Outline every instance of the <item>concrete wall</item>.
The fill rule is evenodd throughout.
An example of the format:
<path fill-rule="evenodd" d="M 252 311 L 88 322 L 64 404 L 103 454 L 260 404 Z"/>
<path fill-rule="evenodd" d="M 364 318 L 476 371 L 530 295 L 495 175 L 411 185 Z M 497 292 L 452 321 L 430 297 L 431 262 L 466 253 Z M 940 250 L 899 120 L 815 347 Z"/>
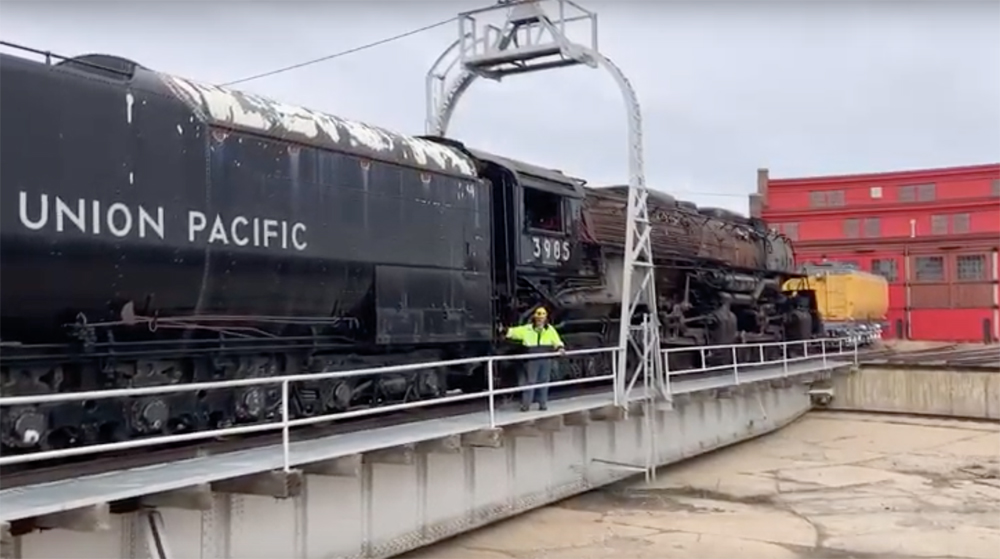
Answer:
<path fill-rule="evenodd" d="M 830 405 L 831 409 L 906 413 L 950 416 L 964 418 L 1000 420 L 1000 373 L 974 370 L 927 370 L 886 366 L 868 366 L 848 375 L 834 376 L 833 385 L 835 396 Z"/>
<path fill-rule="evenodd" d="M 418 453 L 413 464 L 364 463 L 358 476 L 306 475 L 301 496 L 280 500 L 265 496 L 215 494 L 209 510 L 162 509 L 165 537 L 177 558 L 228 559 L 273 559 L 279 557 L 306 559 L 384 559 L 634 475 L 634 470 L 619 468 L 615 463 L 644 464 L 649 450 L 657 464 L 669 464 L 782 428 L 811 409 L 807 386 L 789 381 L 773 389 L 764 384 L 748 385 L 718 394 L 711 390 L 676 398 L 672 411 L 656 410 L 544 432 L 519 434 L 505 426 L 502 445 L 496 448 L 462 447 L 458 453 Z M 28 533 L 15 539 L 14 559 L 41 559 L 59 557 L 104 559 L 149 557 L 140 513 L 112 515 L 109 530 L 98 532 L 55 530 Z M 646 444 L 655 436 L 656 446 Z"/>

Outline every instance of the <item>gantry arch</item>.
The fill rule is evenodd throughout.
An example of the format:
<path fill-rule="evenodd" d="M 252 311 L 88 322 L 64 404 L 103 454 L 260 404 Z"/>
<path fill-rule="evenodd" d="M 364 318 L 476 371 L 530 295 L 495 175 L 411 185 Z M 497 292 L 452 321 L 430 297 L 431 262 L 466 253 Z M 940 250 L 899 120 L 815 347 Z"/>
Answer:
<path fill-rule="evenodd" d="M 629 370 L 626 351 L 620 352 L 617 367 L 619 377 L 617 397 L 620 404 L 626 403 L 632 383 L 639 378 L 653 379 L 660 393 L 668 398 L 663 362 L 659 354 L 659 327 L 657 317 L 653 259 L 647 205 L 648 193 L 644 172 L 642 123 L 641 108 L 634 88 L 622 70 L 598 50 L 597 16 L 569 0 L 501 0 L 496 5 L 460 14 L 458 18 L 458 38 L 435 62 L 426 77 L 427 112 L 425 126 L 427 134 L 445 137 L 458 102 L 476 79 L 481 77 L 498 81 L 508 76 L 578 65 L 602 68 L 611 75 L 619 87 L 626 110 L 629 186 L 619 347 L 632 347 L 643 357 L 637 362 L 638 370 Z M 568 39 L 567 27 L 588 26 L 589 44 L 583 45 Z M 635 328 L 637 309 L 643 303 L 649 315 L 647 328 Z M 477 19 L 504 20 L 502 26 L 479 24 Z"/>

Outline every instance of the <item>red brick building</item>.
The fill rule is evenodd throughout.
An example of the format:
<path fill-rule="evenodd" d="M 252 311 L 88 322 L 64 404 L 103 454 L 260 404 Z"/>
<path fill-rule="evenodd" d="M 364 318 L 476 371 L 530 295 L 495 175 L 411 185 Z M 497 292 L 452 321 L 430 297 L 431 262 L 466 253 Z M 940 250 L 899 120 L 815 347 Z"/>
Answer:
<path fill-rule="evenodd" d="M 759 170 L 757 193 L 750 196 L 751 215 L 760 216 L 795 241 L 797 260 L 801 263 L 827 260 L 853 263 L 861 269 L 882 275 L 890 281 L 889 329 L 884 336 L 925 340 L 974 341 L 1000 340 L 1000 283 L 998 279 L 998 252 L 1000 248 L 1000 164 L 870 174 L 770 180 L 767 169 Z"/>

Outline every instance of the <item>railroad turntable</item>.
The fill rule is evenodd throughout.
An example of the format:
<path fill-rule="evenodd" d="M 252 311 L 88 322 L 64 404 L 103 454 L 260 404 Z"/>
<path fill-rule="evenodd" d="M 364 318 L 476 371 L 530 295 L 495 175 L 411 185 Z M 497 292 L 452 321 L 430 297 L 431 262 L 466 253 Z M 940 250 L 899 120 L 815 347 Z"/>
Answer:
<path fill-rule="evenodd" d="M 120 57 L 95 54 L 48 64 L 2 53 L 3 134 L 0 334 L 4 343 L 0 363 L 5 398 L 147 388 L 143 396 L 59 398 L 4 406 L 0 426 L 4 455 L 32 453 L 273 422 L 285 412 L 294 419 L 431 399 L 455 390 L 471 393 L 512 383 L 514 367 L 500 364 L 488 377 L 482 361 L 460 361 L 504 352 L 500 327 L 521 322 L 534 308 L 545 304 L 570 349 L 616 346 L 621 312 L 628 208 L 628 188 L 592 188 L 565 173 L 469 148 L 455 140 L 404 135 L 343 118 L 165 74 Z M 813 291 L 782 291 L 782 283 L 796 276 L 792 244 L 761 221 L 655 194 L 649 203 L 656 274 L 658 336 L 662 349 L 807 340 L 824 334 Z M 763 355 L 748 348 L 671 353 L 675 369 L 775 359 L 776 344 Z M 288 385 L 289 398 L 265 378 L 443 361 L 460 360 L 442 369 L 407 369 L 371 376 L 302 378 Z M 613 369 L 607 353 L 566 360 L 558 378 L 600 377 Z M 165 388 L 240 379 L 243 383 L 189 391 Z"/>

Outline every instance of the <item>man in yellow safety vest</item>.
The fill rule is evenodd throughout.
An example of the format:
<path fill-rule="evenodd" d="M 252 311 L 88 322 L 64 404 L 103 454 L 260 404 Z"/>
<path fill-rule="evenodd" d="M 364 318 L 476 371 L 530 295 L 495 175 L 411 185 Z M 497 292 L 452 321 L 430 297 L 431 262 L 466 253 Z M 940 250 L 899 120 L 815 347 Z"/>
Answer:
<path fill-rule="evenodd" d="M 554 351 L 565 352 L 565 347 L 556 329 L 548 323 L 548 314 L 545 308 L 539 307 L 534 311 L 531 322 L 524 325 L 511 327 L 507 330 L 506 338 L 523 346 L 530 353 L 550 353 Z M 526 386 L 550 382 L 553 363 L 550 358 L 527 360 L 524 367 L 519 370 L 518 375 L 519 386 Z M 521 397 L 521 411 L 528 411 L 534 399 L 538 402 L 540 410 L 547 410 L 548 386 L 535 389 L 529 388 L 523 391 Z"/>

